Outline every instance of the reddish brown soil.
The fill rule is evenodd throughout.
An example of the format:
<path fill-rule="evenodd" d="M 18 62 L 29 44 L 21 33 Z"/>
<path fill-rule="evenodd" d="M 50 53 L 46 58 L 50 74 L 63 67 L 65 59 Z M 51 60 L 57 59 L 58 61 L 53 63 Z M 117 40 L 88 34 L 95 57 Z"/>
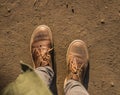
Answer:
<path fill-rule="evenodd" d="M 58 95 L 63 95 L 63 84 L 66 74 L 67 74 L 66 69 L 66 63 L 65 59 L 66 55 L 66 51 L 70 42 L 76 39 L 80 39 L 86 42 L 88 47 L 90 58 L 90 74 L 89 85 L 88 90 L 91 95 L 120 95 L 120 37 L 120 0 L 0 0 L 0 89 L 6 86 L 10 82 L 15 80 L 18 75 L 19 75 L 20 71 L 19 61 L 22 60 L 26 63 L 32 65 L 29 49 L 29 44 L 31 35 L 34 29 L 39 25 L 44 24 L 48 25 L 51 29 L 53 33 L 54 38 L 55 58 L 57 78 L 57 85 Z"/>

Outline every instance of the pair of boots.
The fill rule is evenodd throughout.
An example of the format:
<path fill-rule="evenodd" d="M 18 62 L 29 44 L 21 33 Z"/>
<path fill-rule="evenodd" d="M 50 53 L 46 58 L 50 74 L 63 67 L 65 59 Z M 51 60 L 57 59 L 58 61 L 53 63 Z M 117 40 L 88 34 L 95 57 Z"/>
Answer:
<path fill-rule="evenodd" d="M 52 69 L 52 61 L 51 57 L 55 55 L 52 55 L 51 52 L 53 50 L 53 46 L 52 33 L 49 27 L 45 25 L 41 25 L 37 27 L 34 31 L 31 37 L 30 48 L 31 53 L 33 61 L 34 64 L 33 64 L 35 68 L 47 66 L 50 66 Z M 68 74 L 65 80 L 64 84 L 65 84 L 67 80 L 72 79 L 80 82 L 83 83 L 85 75 L 86 69 L 88 65 L 88 53 L 86 44 L 83 41 L 79 40 L 74 40 L 69 46 L 67 51 L 66 58 L 68 70 Z"/>

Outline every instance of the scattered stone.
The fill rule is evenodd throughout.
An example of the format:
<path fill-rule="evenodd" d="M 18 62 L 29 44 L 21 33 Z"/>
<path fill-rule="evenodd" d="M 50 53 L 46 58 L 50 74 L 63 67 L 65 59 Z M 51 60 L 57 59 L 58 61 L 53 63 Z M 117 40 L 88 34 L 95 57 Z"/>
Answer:
<path fill-rule="evenodd" d="M 11 11 L 12 10 L 8 8 L 7 10 L 9 14 Z"/>
<path fill-rule="evenodd" d="M 95 24 L 95 28 L 98 28 L 100 26 L 96 25 Z"/>
<path fill-rule="evenodd" d="M 110 83 L 111 87 L 114 87 L 114 83 L 112 82 Z"/>
<path fill-rule="evenodd" d="M 105 24 L 105 20 L 103 19 L 102 18 L 100 22 L 102 23 L 100 24 Z"/>
<path fill-rule="evenodd" d="M 66 8 L 68 8 L 68 4 L 66 4 Z"/>
<path fill-rule="evenodd" d="M 105 6 L 106 9 L 109 7 Z"/>
<path fill-rule="evenodd" d="M 105 82 L 105 80 L 102 80 L 102 82 Z"/>
<path fill-rule="evenodd" d="M 72 9 L 72 13 L 74 13 L 74 9 Z"/>
<path fill-rule="evenodd" d="M 35 0 L 33 4 L 33 6 L 35 6 L 37 2 L 37 0 Z"/>
<path fill-rule="evenodd" d="M 118 15 L 120 16 L 120 11 L 118 11 Z"/>
<path fill-rule="evenodd" d="M 11 32 L 8 31 L 5 33 L 9 34 Z"/>

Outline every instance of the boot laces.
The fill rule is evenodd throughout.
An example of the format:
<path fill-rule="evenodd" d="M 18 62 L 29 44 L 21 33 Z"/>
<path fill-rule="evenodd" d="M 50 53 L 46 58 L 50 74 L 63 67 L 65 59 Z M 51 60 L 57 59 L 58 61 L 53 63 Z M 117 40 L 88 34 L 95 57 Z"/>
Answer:
<path fill-rule="evenodd" d="M 71 78 L 75 77 L 80 78 L 78 77 L 82 76 L 83 66 L 84 68 L 84 63 L 81 57 L 77 56 L 72 56 L 71 54 L 68 66 L 71 73 L 70 74 Z"/>
<path fill-rule="evenodd" d="M 43 47 L 41 46 L 39 47 L 33 48 L 33 60 L 35 61 L 35 65 L 38 67 L 39 66 L 43 66 L 50 65 L 50 60 L 51 58 L 50 54 L 50 50 L 51 52 L 53 48 L 51 48 L 51 49 L 44 46 Z"/>

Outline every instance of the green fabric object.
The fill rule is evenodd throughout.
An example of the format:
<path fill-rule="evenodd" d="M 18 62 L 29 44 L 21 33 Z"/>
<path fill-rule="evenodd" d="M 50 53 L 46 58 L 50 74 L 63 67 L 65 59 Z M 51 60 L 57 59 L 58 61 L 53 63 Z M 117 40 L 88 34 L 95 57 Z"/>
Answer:
<path fill-rule="evenodd" d="M 49 89 L 48 88 L 40 78 L 34 71 L 31 67 L 23 63 L 21 65 L 23 72 L 24 73 L 21 73 L 15 81 L 11 83 L 5 88 L 1 91 L 0 95 L 52 95 Z"/>

